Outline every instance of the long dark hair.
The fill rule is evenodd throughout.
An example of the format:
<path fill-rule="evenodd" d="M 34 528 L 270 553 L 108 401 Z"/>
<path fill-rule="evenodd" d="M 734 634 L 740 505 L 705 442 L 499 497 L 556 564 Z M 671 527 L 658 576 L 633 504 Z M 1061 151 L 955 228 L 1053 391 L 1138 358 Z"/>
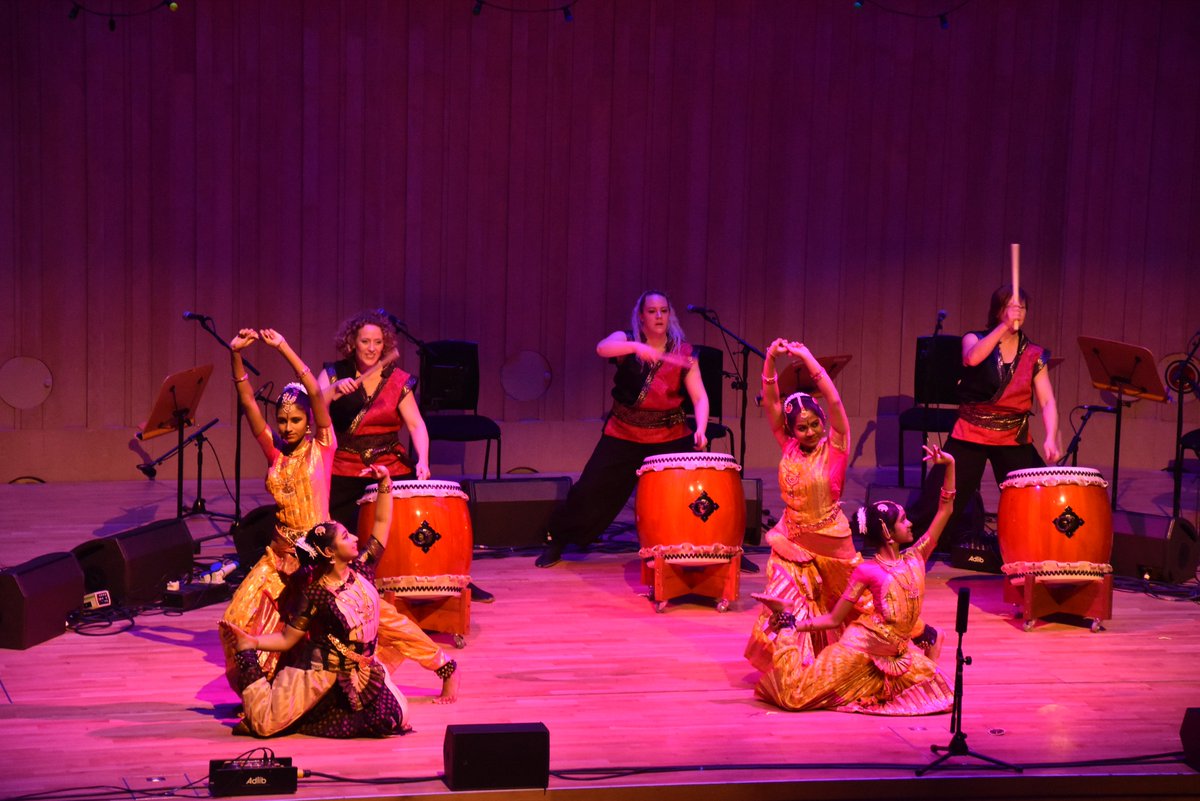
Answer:
<path fill-rule="evenodd" d="M 865 514 L 865 526 L 861 532 L 867 545 L 877 549 L 883 546 L 888 538 L 888 532 L 894 529 L 897 521 L 904 510 L 902 506 L 892 501 L 885 500 L 870 503 L 863 507 Z"/>
<path fill-rule="evenodd" d="M 309 581 L 316 581 L 326 574 L 332 567 L 332 559 L 322 552 L 333 549 L 336 538 L 343 527 L 337 521 L 326 521 L 315 526 L 304 535 L 301 542 L 297 542 L 296 553 L 301 565 Z"/>
<path fill-rule="evenodd" d="M 1013 288 L 1011 284 L 1004 284 L 994 291 L 990 300 L 988 314 L 987 330 L 993 330 L 999 323 L 1003 311 L 1010 301 L 1013 295 Z M 1019 292 L 1020 296 L 1020 302 L 1025 306 L 1027 312 L 1029 307 L 1029 295 L 1022 287 Z"/>

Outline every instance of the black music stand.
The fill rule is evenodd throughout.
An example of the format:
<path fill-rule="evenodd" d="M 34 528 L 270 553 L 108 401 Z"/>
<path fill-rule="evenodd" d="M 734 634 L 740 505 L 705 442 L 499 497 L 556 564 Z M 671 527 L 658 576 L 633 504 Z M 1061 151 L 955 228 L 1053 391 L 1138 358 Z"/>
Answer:
<path fill-rule="evenodd" d="M 1143 347 L 1120 342 L 1091 337 L 1079 336 L 1078 341 L 1094 387 L 1117 394 L 1113 466 L 1111 489 L 1111 509 L 1117 510 L 1120 447 L 1123 409 L 1127 402 L 1126 397 L 1164 402 L 1167 398 L 1165 388 L 1157 370 L 1157 362 L 1149 350 Z"/>
<path fill-rule="evenodd" d="M 816 397 L 822 396 L 815 382 L 810 375 L 804 362 L 797 360 L 778 371 L 778 384 L 781 401 L 796 392 L 805 392 Z M 832 381 L 852 359 L 852 355 L 844 354 L 843 355 L 818 357 L 817 361 L 825 370 Z"/>
<path fill-rule="evenodd" d="M 194 413 L 213 371 L 213 365 L 203 365 L 169 375 L 161 386 L 149 417 L 136 436 L 141 440 L 147 440 L 173 432 L 177 433 L 177 444 L 173 449 L 146 467 L 153 467 L 174 456 L 178 456 L 177 485 L 177 519 L 199 514 L 233 520 L 236 516 L 207 510 L 202 493 L 203 448 L 206 439 L 204 433 L 219 420 L 214 419 L 185 439 L 184 428 L 195 423 Z M 191 506 L 185 506 L 183 500 L 184 468 L 183 464 L 184 448 L 193 441 L 197 446 L 197 499 Z"/>

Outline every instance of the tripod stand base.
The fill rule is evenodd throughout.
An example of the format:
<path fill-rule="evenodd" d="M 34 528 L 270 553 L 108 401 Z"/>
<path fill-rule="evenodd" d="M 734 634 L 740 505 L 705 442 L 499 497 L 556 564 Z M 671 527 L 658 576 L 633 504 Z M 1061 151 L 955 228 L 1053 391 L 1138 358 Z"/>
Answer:
<path fill-rule="evenodd" d="M 983 761 L 1000 768 L 1022 774 L 1024 768 L 973 751 L 966 745 L 966 734 L 960 731 L 954 734 L 949 745 L 944 746 L 932 745 L 930 748 L 933 753 L 942 755 L 938 757 L 928 765 L 915 771 L 915 776 L 920 776 L 931 770 L 942 768 L 945 762 L 952 757 L 965 756 Z"/>

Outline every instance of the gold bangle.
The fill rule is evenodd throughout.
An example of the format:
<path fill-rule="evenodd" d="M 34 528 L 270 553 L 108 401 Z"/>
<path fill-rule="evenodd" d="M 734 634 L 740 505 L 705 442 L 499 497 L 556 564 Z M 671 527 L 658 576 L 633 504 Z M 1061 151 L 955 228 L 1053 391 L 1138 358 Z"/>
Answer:
<path fill-rule="evenodd" d="M 773 385 L 777 383 L 778 379 L 778 375 L 768 377 L 764 372 L 761 377 L 764 384 Z"/>
<path fill-rule="evenodd" d="M 233 378 L 233 382 L 236 384 L 244 382 L 248 380 L 248 372 L 243 374 L 239 377 Z"/>
<path fill-rule="evenodd" d="M 303 370 L 295 374 L 297 379 L 302 379 L 311 372 L 310 368 L 306 365 Z"/>
<path fill-rule="evenodd" d="M 817 372 L 810 374 L 810 379 L 815 382 L 819 381 L 823 377 L 828 378 L 828 374 L 826 370 L 821 370 Z"/>

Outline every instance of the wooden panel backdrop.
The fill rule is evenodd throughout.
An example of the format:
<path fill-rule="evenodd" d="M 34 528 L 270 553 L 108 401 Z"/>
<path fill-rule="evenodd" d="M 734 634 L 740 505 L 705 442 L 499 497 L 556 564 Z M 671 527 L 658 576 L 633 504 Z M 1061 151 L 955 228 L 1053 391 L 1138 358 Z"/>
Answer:
<path fill-rule="evenodd" d="M 1054 377 L 1062 410 L 1098 400 L 1074 343 L 1079 333 L 1131 341 L 1162 356 L 1180 350 L 1200 322 L 1200 5 L 1190 0 L 977 0 L 950 14 L 947 30 L 930 17 L 952 3 L 894 0 L 856 10 L 850 0 L 578 0 L 571 23 L 558 13 L 471 12 L 471 0 L 373 3 L 283 0 L 243 3 L 181 1 L 179 10 L 120 19 L 111 33 L 104 15 L 68 19 L 71 1 L 9 0 L 0 11 L 0 365 L 16 356 L 39 358 L 54 374 L 49 399 L 28 411 L 0 403 L 0 481 L 31 474 L 50 479 L 137 478 L 132 465 L 167 446 L 129 441 L 165 374 L 214 361 L 218 375 L 199 416 L 223 418 L 214 436 L 228 471 L 233 406 L 224 352 L 182 312 L 210 313 L 227 339 L 239 324 L 278 326 L 314 364 L 328 358 L 337 321 L 363 307 L 388 306 L 422 339 L 465 338 L 481 342 L 484 411 L 505 421 L 507 465 L 576 470 L 590 447 L 607 398 L 608 368 L 592 351 L 597 338 L 625 324 L 632 299 L 644 287 L 663 287 L 678 303 L 714 306 L 726 325 L 760 346 L 777 333 L 805 339 L 818 353 L 854 353 L 842 386 L 865 447 L 859 465 L 892 461 L 896 411 L 910 401 L 915 343 L 944 308 L 950 333 L 981 326 L 987 296 L 1007 275 L 1009 242 L 1021 242 L 1033 336 L 1067 358 Z M 1124 457 L 1131 466 L 1160 467 L 1172 456 L 1174 407 L 1142 403 L 1130 411 Z M 538 400 L 512 400 L 499 382 L 503 363 L 526 349 L 545 355 L 554 377 Z M 1082 461 L 1108 466 L 1113 424 L 1104 418 L 1091 426 Z M 768 465 L 776 454 L 754 409 L 749 462 Z M 687 315 L 691 338 L 720 345 L 718 332 Z M 268 379 L 287 379 L 272 353 L 254 353 Z M 145 0 L 111 0 L 113 10 L 142 10 Z"/>

